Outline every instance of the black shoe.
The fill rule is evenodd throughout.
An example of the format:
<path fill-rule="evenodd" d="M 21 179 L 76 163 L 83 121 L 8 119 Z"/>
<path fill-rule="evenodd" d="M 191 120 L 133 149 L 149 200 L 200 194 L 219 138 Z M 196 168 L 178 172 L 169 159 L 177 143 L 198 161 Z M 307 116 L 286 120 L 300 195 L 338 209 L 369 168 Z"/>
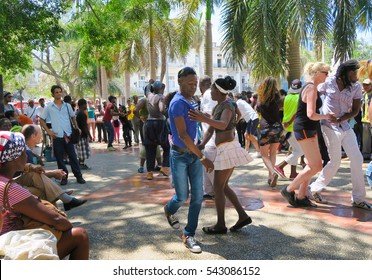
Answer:
<path fill-rule="evenodd" d="M 206 194 L 204 194 L 203 197 L 205 200 L 213 200 L 214 199 L 214 195 Z"/>
<path fill-rule="evenodd" d="M 72 198 L 71 202 L 62 204 L 64 205 L 64 207 L 65 211 L 69 211 L 71 209 L 79 206 L 85 203 L 86 202 L 88 201 L 86 200 L 82 200 L 74 198 Z"/>
<path fill-rule="evenodd" d="M 294 207 L 298 207 L 296 201 L 295 194 L 294 190 L 293 192 L 289 192 L 288 193 L 287 188 L 286 186 L 281 189 L 281 194 L 289 203 L 291 205 Z"/>
<path fill-rule="evenodd" d="M 60 180 L 60 185 L 66 185 L 68 182 L 67 177 L 63 177 L 61 181 Z"/>
<path fill-rule="evenodd" d="M 84 177 L 78 177 L 77 180 L 78 183 L 80 184 L 84 184 L 87 182 L 82 178 Z"/>
<path fill-rule="evenodd" d="M 92 169 L 85 164 L 80 164 L 80 169 L 83 170 L 90 170 Z"/>
<path fill-rule="evenodd" d="M 154 170 L 155 171 L 159 172 L 161 170 L 161 166 L 157 165 Z"/>
<path fill-rule="evenodd" d="M 296 197 L 295 200 L 296 205 L 297 203 L 297 207 L 317 207 L 317 205 L 311 202 L 308 197 L 306 197 L 303 199 L 301 199 L 301 200 Z"/>

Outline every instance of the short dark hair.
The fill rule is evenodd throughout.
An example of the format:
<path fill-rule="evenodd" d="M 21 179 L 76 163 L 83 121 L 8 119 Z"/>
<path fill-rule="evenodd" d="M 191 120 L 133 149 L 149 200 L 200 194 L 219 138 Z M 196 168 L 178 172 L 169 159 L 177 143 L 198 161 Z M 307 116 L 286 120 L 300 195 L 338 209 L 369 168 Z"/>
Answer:
<path fill-rule="evenodd" d="M 14 117 L 15 113 L 15 111 L 14 110 L 10 110 L 5 112 L 5 117 L 9 119 L 10 117 Z"/>
<path fill-rule="evenodd" d="M 53 85 L 51 88 L 51 93 L 53 94 L 55 89 L 59 88 L 62 92 L 63 91 L 62 87 L 58 85 Z"/>
<path fill-rule="evenodd" d="M 24 135 L 26 142 L 32 135 L 36 134 L 36 130 L 34 125 L 25 125 L 22 130 L 22 134 Z"/>
<path fill-rule="evenodd" d="M 79 107 L 87 104 L 87 101 L 86 100 L 82 98 L 83 99 L 79 99 L 78 101 L 78 105 Z"/>
<path fill-rule="evenodd" d="M 185 67 L 181 69 L 178 73 L 178 78 L 185 77 L 189 75 L 196 75 L 196 74 L 195 70 L 191 67 Z"/>
<path fill-rule="evenodd" d="M 116 97 L 111 95 L 111 96 L 108 97 L 109 102 L 112 102 L 113 99 L 116 99 Z"/>

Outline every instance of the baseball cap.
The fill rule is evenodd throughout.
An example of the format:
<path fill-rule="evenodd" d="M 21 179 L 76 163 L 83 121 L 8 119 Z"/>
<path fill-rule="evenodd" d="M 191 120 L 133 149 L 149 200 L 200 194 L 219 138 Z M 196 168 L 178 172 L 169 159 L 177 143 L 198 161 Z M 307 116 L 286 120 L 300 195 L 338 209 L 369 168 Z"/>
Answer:
<path fill-rule="evenodd" d="M 289 87 L 288 93 L 299 93 L 302 87 L 302 82 L 298 79 L 296 79 L 292 81 L 291 84 L 290 89 Z"/>
<path fill-rule="evenodd" d="M 153 87 L 154 89 L 158 89 L 157 90 L 162 88 L 162 82 L 158 80 L 154 82 Z"/>
<path fill-rule="evenodd" d="M 371 84 L 371 80 L 369 79 L 365 79 L 362 84 L 370 85 Z"/>

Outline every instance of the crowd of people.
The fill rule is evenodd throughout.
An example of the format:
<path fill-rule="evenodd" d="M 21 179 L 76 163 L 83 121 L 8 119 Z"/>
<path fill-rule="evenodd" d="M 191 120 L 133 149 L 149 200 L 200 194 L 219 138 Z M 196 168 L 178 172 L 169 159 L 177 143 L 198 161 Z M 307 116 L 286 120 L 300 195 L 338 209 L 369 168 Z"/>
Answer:
<path fill-rule="evenodd" d="M 90 169 L 86 162 L 90 155 L 90 143 L 95 141 L 107 143 L 107 152 L 115 151 L 114 142 L 123 138 L 126 150 L 134 145 L 139 145 L 140 153 L 138 173 L 146 173 L 146 180 L 154 180 L 154 171 L 164 176 L 171 176 L 175 194 L 164 207 L 164 213 L 170 226 L 175 229 L 181 228 L 176 212 L 190 198 L 189 210 L 182 237 L 183 243 L 192 253 L 201 253 L 201 247 L 194 238 L 203 199 L 214 199 L 217 215 L 215 225 L 201 227 L 204 234 L 226 234 L 228 230 L 225 220 L 225 206 L 226 198 L 232 203 L 237 213 L 237 222 L 228 229 L 234 232 L 252 223 L 251 217 L 246 213 L 233 189 L 228 185 L 235 168 L 250 163 L 254 157 L 261 158 L 267 170 L 267 186 L 274 189 L 279 177 L 291 180 L 288 186 L 283 187 L 280 193 L 292 207 L 317 207 L 317 203 L 328 203 L 321 192 L 330 182 L 339 168 L 343 152 L 349 157 L 352 188 L 351 206 L 372 211 L 372 205 L 367 201 L 362 159 L 371 158 L 371 132 L 372 110 L 370 103 L 372 92 L 372 62 L 351 60 L 340 64 L 335 74 L 329 78 L 330 66 L 322 62 L 309 63 L 304 67 L 303 80 L 296 79 L 291 82 L 288 93 L 279 89 L 277 80 L 269 76 L 261 82 L 255 95 L 251 92 L 235 92 L 236 82 L 232 77 L 219 78 L 213 81 L 208 75 L 199 78 L 192 67 L 184 67 L 178 73 L 179 90 L 165 95 L 165 84 L 159 81 L 150 80 L 141 99 L 136 96 L 127 99 L 126 105 L 117 104 L 116 96 L 109 96 L 108 101 L 79 99 L 75 107 L 69 95 L 63 98 L 63 89 L 59 86 L 53 86 L 50 91 L 54 100 L 46 105 L 42 97 L 37 108 L 31 100 L 25 114 L 29 119 L 28 123 L 20 123 L 21 112 L 10 103 L 11 93 L 4 93 L 5 117 L 0 120 L 1 149 L 0 154 L 0 186 L 2 191 L 8 183 L 12 186 L 9 191 L 10 212 L 22 213 L 61 229 L 64 233 L 58 243 L 58 256 L 85 259 L 89 257 L 89 239 L 84 229 L 72 227 L 67 218 L 53 215 L 42 207 L 37 199 L 45 199 L 53 203 L 61 199 L 66 212 L 87 202 L 71 196 L 72 192 L 62 190 L 51 178 L 59 179 L 62 186 L 67 184 L 69 171 L 66 167 L 66 156 L 78 184 L 85 184 L 81 170 Z M 34 146 L 49 139 L 59 169 L 47 171 L 38 163 L 39 157 L 33 153 Z M 14 214 L 5 215 L 2 234 L 15 229 L 10 220 Z M 285 159 L 280 163 L 276 162 L 277 153 L 283 147 L 288 147 Z M 372 187 L 372 161 L 365 173 Z M 80 132 L 79 140 L 73 144 L 72 136 L 74 128 Z M 360 136 L 354 128 L 358 123 L 358 114 L 363 128 Z M 284 167 L 290 165 L 290 175 L 286 176 Z M 298 164 L 303 164 L 303 170 L 297 171 Z M 195 95 L 199 85 L 201 96 Z"/>

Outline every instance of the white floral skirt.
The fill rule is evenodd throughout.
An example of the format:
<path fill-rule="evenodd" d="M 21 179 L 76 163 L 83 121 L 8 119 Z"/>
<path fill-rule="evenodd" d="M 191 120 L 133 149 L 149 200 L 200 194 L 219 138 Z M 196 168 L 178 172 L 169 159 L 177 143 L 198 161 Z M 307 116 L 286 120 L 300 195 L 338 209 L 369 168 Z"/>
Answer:
<path fill-rule="evenodd" d="M 218 144 L 217 149 L 217 153 L 216 157 L 214 161 L 214 170 L 221 170 L 230 169 L 238 166 L 245 165 L 254 160 L 245 149 L 241 147 L 240 143 L 235 139 L 233 141 L 224 143 Z"/>

